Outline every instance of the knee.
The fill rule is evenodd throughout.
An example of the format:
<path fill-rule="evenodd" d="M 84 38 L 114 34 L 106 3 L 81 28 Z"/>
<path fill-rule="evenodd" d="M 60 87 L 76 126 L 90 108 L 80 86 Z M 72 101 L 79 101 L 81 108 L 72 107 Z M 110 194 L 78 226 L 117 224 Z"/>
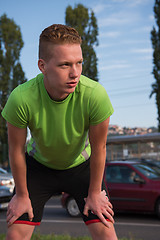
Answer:
<path fill-rule="evenodd" d="M 110 228 L 108 228 L 101 223 L 94 223 L 96 224 L 92 224 L 91 228 L 90 226 L 89 229 L 93 240 L 118 240 L 113 224 L 110 224 Z"/>
<path fill-rule="evenodd" d="M 18 240 L 22 239 L 22 237 L 19 232 L 18 232 L 15 230 L 10 231 L 9 228 L 6 236 L 6 240 Z"/>
<path fill-rule="evenodd" d="M 8 228 L 7 234 L 6 236 L 6 240 L 30 240 L 31 237 L 33 232 L 34 228 L 33 226 L 26 225 L 20 224 L 22 225 L 17 224 L 13 224 L 12 226 Z"/>

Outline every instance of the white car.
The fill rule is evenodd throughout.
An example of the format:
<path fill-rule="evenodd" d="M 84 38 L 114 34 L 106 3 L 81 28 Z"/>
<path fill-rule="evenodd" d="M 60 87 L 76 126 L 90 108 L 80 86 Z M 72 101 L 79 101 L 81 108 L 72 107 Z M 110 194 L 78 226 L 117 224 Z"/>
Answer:
<path fill-rule="evenodd" d="M 12 174 L 7 172 L 7 171 L 2 168 L 0 168 L 0 186 L 4 186 L 9 188 L 11 193 L 13 193 L 14 187 L 15 186 L 14 181 Z"/>
<path fill-rule="evenodd" d="M 4 209 L 7 208 L 8 204 L 12 197 L 12 190 L 9 188 L 5 186 L 0 186 L 0 209 Z"/>

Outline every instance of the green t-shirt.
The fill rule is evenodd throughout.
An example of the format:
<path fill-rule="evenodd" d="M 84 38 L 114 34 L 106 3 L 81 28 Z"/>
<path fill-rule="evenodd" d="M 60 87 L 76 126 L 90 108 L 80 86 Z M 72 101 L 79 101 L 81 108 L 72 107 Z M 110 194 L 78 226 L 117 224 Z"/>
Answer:
<path fill-rule="evenodd" d="M 113 109 L 105 89 L 98 83 L 89 79 L 86 77 L 81 75 L 79 82 L 74 92 L 68 95 L 68 96 L 65 100 L 58 102 L 52 100 L 49 96 L 44 86 L 43 78 L 43 74 L 39 74 L 33 79 L 19 86 L 13 90 L 2 112 L 2 116 L 11 124 L 19 128 L 29 128 L 31 133 L 31 139 L 27 146 L 27 150 L 28 154 L 34 157 L 38 161 L 48 167 L 56 169 L 67 169 L 78 165 L 85 161 L 90 156 L 91 152 L 90 144 L 87 140 L 89 126 L 98 124 L 105 120 L 113 113 Z"/>

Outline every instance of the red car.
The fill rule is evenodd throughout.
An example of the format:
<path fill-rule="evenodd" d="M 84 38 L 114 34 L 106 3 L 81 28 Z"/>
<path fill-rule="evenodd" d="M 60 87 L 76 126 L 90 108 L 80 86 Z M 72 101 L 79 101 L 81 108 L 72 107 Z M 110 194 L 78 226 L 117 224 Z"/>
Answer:
<path fill-rule="evenodd" d="M 151 165 L 146 162 L 139 161 L 119 161 L 107 162 L 105 172 L 105 178 L 111 203 L 112 203 L 115 211 L 124 211 L 143 212 L 156 213 L 159 218 L 160 216 L 160 168 L 155 165 L 156 164 Z M 71 216 L 79 216 L 79 211 L 76 203 L 72 196 L 68 194 L 64 193 L 62 196 L 62 206 L 66 208 L 68 212 Z"/>

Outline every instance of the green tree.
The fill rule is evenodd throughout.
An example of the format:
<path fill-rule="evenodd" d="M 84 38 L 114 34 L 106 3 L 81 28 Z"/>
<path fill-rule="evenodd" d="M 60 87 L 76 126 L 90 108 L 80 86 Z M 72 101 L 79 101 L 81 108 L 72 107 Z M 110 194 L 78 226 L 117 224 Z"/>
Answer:
<path fill-rule="evenodd" d="M 75 28 L 79 33 L 82 37 L 82 48 L 84 61 L 83 64 L 83 69 L 82 74 L 83 74 L 96 81 L 98 81 L 98 75 L 97 64 L 98 60 L 94 49 L 95 46 L 98 46 L 98 37 L 97 39 L 98 34 L 98 30 L 97 21 L 93 11 L 88 9 L 81 4 L 78 4 L 74 9 L 70 6 L 69 5 L 66 9 L 66 15 L 65 19 L 66 25 L 68 25 Z"/>
<path fill-rule="evenodd" d="M 7 18 L 6 14 L 5 14 L 0 17 L 0 113 L 1 113 L 7 100 L 9 95 L 14 88 L 18 85 L 26 81 L 25 75 L 22 69 L 19 58 L 20 58 L 20 52 L 24 44 L 22 38 L 19 26 L 17 26 L 13 20 L 8 18 Z M 6 123 L 4 119 L 0 116 L 0 151 L 2 155 L 2 161 L 4 162 L 8 158 L 7 135 Z"/>
<path fill-rule="evenodd" d="M 160 133 L 160 0 L 155 0 L 154 10 L 154 14 L 157 26 L 152 28 L 151 34 L 151 38 L 153 50 L 153 72 L 152 72 L 156 81 L 152 85 L 152 91 L 150 95 L 150 98 L 154 93 L 155 95 L 156 102 L 158 115 L 157 121 L 158 119 L 158 129 Z"/>

